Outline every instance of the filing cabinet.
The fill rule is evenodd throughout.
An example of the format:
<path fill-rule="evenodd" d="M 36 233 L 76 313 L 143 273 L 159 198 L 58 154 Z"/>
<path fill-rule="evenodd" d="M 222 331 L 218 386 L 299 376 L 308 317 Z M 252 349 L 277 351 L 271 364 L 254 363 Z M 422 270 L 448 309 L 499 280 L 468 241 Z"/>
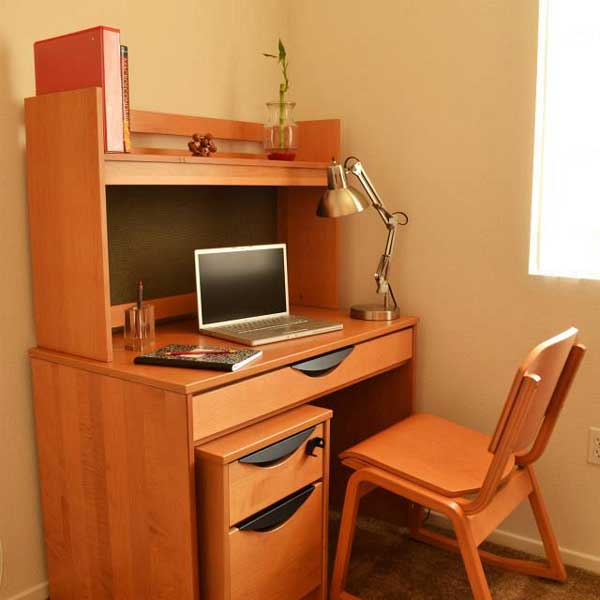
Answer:
<path fill-rule="evenodd" d="M 306 405 L 281 414 L 196 448 L 195 454 L 199 524 L 200 586 L 202 600 L 313 600 L 326 598 L 326 574 L 329 438 L 329 423 L 332 413 L 327 409 Z"/>

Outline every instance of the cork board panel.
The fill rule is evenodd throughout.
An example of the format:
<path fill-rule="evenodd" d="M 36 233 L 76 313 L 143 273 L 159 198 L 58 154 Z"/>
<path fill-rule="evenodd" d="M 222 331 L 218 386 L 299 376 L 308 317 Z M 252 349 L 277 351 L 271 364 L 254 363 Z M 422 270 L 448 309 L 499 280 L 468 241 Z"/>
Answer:
<path fill-rule="evenodd" d="M 145 298 L 150 299 L 195 292 L 194 249 L 273 243 L 277 241 L 277 196 L 275 188 L 258 187 L 190 186 L 108 186 L 106 190 L 111 305 L 135 301 L 136 280 L 144 280 Z"/>

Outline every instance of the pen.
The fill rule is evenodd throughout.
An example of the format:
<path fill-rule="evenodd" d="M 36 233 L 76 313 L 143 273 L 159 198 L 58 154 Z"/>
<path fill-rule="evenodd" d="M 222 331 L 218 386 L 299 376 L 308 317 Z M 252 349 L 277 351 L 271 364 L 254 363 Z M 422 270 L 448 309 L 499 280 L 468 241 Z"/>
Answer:
<path fill-rule="evenodd" d="M 136 329 L 136 336 L 139 340 L 143 337 L 142 326 L 142 317 L 141 312 L 143 301 L 143 283 L 140 279 L 137 284 L 137 302 L 136 323 L 135 325 Z"/>
<path fill-rule="evenodd" d="M 165 353 L 166 355 L 171 356 L 197 356 L 201 355 L 222 354 L 233 354 L 237 352 L 237 350 L 221 349 L 195 349 L 197 350 L 183 351 L 174 351 Z"/>
<path fill-rule="evenodd" d="M 137 283 L 137 306 L 138 310 L 140 310 L 142 306 L 143 302 L 143 282 L 144 281 L 140 280 Z"/>

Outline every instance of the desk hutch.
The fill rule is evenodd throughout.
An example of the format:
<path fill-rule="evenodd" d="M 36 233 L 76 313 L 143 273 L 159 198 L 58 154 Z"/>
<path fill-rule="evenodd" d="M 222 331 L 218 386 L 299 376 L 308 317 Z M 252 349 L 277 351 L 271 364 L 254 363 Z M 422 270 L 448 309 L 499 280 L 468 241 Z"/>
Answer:
<path fill-rule="evenodd" d="M 100 89 L 93 88 L 29 98 L 25 101 L 28 189 L 37 345 L 31 352 L 38 451 L 51 600 L 187 600 L 257 598 L 271 600 L 325 599 L 327 584 L 327 552 L 312 552 L 327 545 L 327 506 L 340 507 L 347 475 L 335 459 L 338 452 L 411 413 L 414 390 L 414 317 L 404 317 L 390 323 L 350 320 L 338 307 L 339 233 L 337 220 L 317 219 L 314 209 L 326 183 L 326 167 L 332 156 L 339 157 L 340 121 L 334 120 L 300 122 L 301 148 L 295 162 L 268 161 L 264 156 L 234 153 L 198 158 L 176 150 L 138 148 L 129 154 L 104 153 Z M 343 322 L 343 331 L 267 345 L 261 358 L 235 373 L 133 365 L 134 352 L 125 351 L 121 331 L 124 309 L 134 301 L 136 279 L 143 278 L 158 317 L 156 344 L 205 342 L 197 330 L 192 249 L 202 247 L 277 242 L 288 244 L 290 298 L 297 312 Z M 262 124 L 132 110 L 131 125 L 137 139 L 155 135 L 186 136 L 209 131 L 220 140 L 262 141 Z M 285 443 L 309 427 L 326 439 L 317 461 L 309 464 L 303 447 L 263 470 L 240 459 Z M 239 525 L 279 496 L 305 488 L 310 483 L 310 499 L 276 528 L 246 531 Z M 308 360 L 352 346 L 354 350 L 335 368 L 312 377 L 300 368 Z M 375 493 L 364 499 L 382 513 L 405 519 L 405 505 Z M 279 556 L 281 562 L 296 563 L 285 577 L 278 576 L 263 555 Z M 264 482 L 268 471 L 278 486 Z"/>

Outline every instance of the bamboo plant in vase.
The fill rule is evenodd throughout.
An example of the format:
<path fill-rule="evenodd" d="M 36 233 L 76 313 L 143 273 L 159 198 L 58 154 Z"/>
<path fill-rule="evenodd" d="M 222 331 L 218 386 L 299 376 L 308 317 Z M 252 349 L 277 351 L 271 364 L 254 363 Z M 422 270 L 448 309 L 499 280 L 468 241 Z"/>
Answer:
<path fill-rule="evenodd" d="M 288 62 L 286 51 L 283 42 L 279 38 L 278 45 L 278 55 L 263 52 L 263 56 L 277 60 L 281 68 L 283 79 L 279 87 L 279 101 L 267 102 L 268 117 L 264 129 L 264 147 L 269 159 L 274 160 L 294 160 L 298 146 L 298 127 L 294 120 L 293 113 L 296 103 L 286 101 L 286 95 L 289 89 Z"/>

